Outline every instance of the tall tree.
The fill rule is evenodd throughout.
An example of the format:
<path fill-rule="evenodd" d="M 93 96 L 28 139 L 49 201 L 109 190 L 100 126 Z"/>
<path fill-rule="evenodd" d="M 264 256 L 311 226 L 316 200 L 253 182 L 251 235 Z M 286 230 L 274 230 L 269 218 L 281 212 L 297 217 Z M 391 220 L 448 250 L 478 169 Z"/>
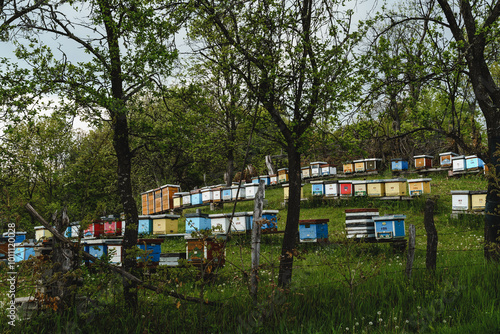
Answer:
<path fill-rule="evenodd" d="M 147 90 L 153 90 L 155 81 L 164 79 L 170 72 L 176 54 L 173 49 L 172 34 L 177 28 L 177 24 L 169 19 L 168 9 L 162 2 L 134 0 L 124 2 L 112 0 L 91 0 L 68 2 L 48 2 L 34 14 L 23 19 L 23 27 L 65 41 L 58 46 L 60 58 L 55 57 L 50 50 L 44 53 L 38 44 L 33 50 L 28 46 L 20 46 L 18 56 L 29 60 L 33 65 L 35 80 L 54 82 L 52 90 L 57 92 L 68 101 L 68 110 L 78 113 L 97 122 L 104 120 L 112 129 L 112 141 L 117 160 L 117 189 L 126 218 L 127 227 L 123 241 L 124 251 L 134 248 L 137 241 L 138 213 L 132 190 L 131 177 L 132 160 L 134 153 L 129 141 L 129 102 L 131 98 Z M 134 308 L 137 304 L 137 294 L 135 284 L 124 279 L 124 294 L 126 302 Z M 129 271 L 136 267 L 135 257 L 127 256 L 124 261 L 124 268 Z M 73 52 L 75 46 L 83 51 L 76 55 Z"/>
<path fill-rule="evenodd" d="M 444 29 L 444 34 L 440 40 L 451 47 L 446 50 L 441 43 L 433 43 L 432 47 L 442 55 L 449 55 L 452 51 L 454 60 L 454 68 L 459 69 L 464 68 L 463 72 L 467 75 L 473 90 L 475 98 L 484 116 L 488 140 L 488 158 L 492 171 L 492 177 L 489 178 L 485 220 L 485 257 L 490 258 L 500 258 L 500 216 L 497 212 L 500 208 L 500 196 L 498 180 L 500 169 L 499 153 L 500 145 L 500 88 L 499 83 L 492 75 L 493 66 L 498 59 L 498 25 L 500 13 L 500 1 L 494 0 L 490 1 L 486 0 L 472 2 L 468 0 L 455 1 L 451 0 L 437 0 L 438 7 L 433 1 L 423 1 L 419 0 L 414 2 L 414 8 L 432 8 L 432 11 L 411 13 L 401 12 L 391 12 L 386 15 L 390 19 L 389 29 L 409 21 L 429 21 L 432 25 Z M 433 67 L 435 72 L 450 71 L 450 67 L 445 67 L 443 63 L 436 60 Z"/>
<path fill-rule="evenodd" d="M 287 153 L 290 190 L 287 219 L 282 247 L 278 285 L 287 286 L 291 283 L 293 262 L 300 211 L 301 167 L 301 155 L 306 147 L 309 130 L 319 115 L 338 112 L 356 91 L 351 76 L 354 59 L 350 58 L 353 45 L 358 41 L 359 35 L 351 30 L 351 13 L 338 11 L 338 2 L 306 0 L 284 1 L 267 0 L 251 1 L 222 1 L 203 0 L 191 2 L 196 14 L 192 22 L 197 28 L 206 48 L 210 48 L 218 52 L 223 48 L 226 53 L 231 53 L 229 66 L 234 73 L 242 78 L 253 99 L 269 114 L 279 131 L 279 141 Z"/>

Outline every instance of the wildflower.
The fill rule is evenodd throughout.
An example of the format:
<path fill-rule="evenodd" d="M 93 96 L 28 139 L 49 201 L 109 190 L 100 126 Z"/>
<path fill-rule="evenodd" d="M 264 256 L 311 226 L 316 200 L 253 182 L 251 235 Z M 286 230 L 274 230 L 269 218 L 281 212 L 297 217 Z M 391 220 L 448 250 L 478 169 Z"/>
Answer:
<path fill-rule="evenodd" d="M 380 315 L 381 315 L 381 311 L 378 311 L 377 314 Z"/>
<path fill-rule="evenodd" d="M 447 321 L 446 320 L 442 320 L 444 321 L 442 322 L 446 324 Z"/>
<path fill-rule="evenodd" d="M 409 322 L 409 320 L 406 320 L 405 323 L 408 324 Z"/>
<path fill-rule="evenodd" d="M 397 317 L 394 317 L 393 320 L 396 321 L 397 321 Z"/>
<path fill-rule="evenodd" d="M 372 323 L 370 320 L 369 325 L 373 325 L 373 321 Z"/>
<path fill-rule="evenodd" d="M 399 329 L 399 326 L 395 326 L 395 329 Z"/>
<path fill-rule="evenodd" d="M 349 331 L 349 327 L 346 327 L 346 331 Z"/>
<path fill-rule="evenodd" d="M 381 322 L 384 320 L 381 318 L 379 318 L 378 321 Z"/>
<path fill-rule="evenodd" d="M 359 322 L 356 322 L 355 325 L 358 326 L 359 326 Z"/>

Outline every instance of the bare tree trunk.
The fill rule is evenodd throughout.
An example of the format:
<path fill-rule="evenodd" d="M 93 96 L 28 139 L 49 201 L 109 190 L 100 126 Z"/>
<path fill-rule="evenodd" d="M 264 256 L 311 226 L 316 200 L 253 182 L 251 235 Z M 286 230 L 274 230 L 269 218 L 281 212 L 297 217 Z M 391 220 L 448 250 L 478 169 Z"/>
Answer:
<path fill-rule="evenodd" d="M 255 306 L 257 304 L 258 296 L 258 277 L 260 261 L 260 248 L 262 225 L 262 218 L 263 204 L 265 185 L 265 181 L 261 180 L 259 184 L 258 190 L 255 197 L 255 201 L 253 217 L 252 238 L 251 245 L 252 243 L 252 249 L 251 258 L 252 264 L 250 280 L 250 292 Z"/>
<path fill-rule="evenodd" d="M 433 213 L 434 215 L 434 201 L 428 199 L 425 206 L 424 223 L 427 235 L 427 243 L 426 262 L 426 266 L 428 270 L 434 271 L 436 268 L 437 255 L 438 237 L 437 231 L 435 227 Z"/>

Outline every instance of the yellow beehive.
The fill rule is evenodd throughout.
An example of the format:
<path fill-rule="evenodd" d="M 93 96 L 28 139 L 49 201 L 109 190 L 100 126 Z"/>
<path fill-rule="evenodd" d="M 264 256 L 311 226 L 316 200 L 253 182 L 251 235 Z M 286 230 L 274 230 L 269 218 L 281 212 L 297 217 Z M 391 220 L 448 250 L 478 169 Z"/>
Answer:
<path fill-rule="evenodd" d="M 368 196 L 373 197 L 380 197 L 385 196 L 385 180 L 369 180 L 371 181 L 367 181 L 367 192 Z"/>
<path fill-rule="evenodd" d="M 485 209 L 487 191 L 472 191 L 471 194 L 472 210 L 476 210 L 480 211 Z"/>
<path fill-rule="evenodd" d="M 155 212 L 155 205 L 154 194 L 154 190 L 150 190 L 152 191 L 149 191 L 147 195 L 148 195 L 148 213 L 146 214 L 154 214 Z"/>
<path fill-rule="evenodd" d="M 287 200 L 289 199 L 289 184 L 283 184 L 282 187 L 283 185 L 284 195 L 284 199 Z M 301 199 L 304 198 L 303 193 L 303 185 L 301 185 Z"/>
<path fill-rule="evenodd" d="M 181 193 L 175 193 L 173 197 L 173 208 L 178 208 L 182 207 L 182 197 Z"/>
<path fill-rule="evenodd" d="M 147 215 L 148 213 L 148 193 L 146 192 L 141 194 L 141 198 L 142 206 L 141 205 L 142 211 L 142 215 Z"/>
<path fill-rule="evenodd" d="M 408 183 L 408 188 L 410 196 L 425 194 L 427 194 L 431 192 L 430 184 L 431 178 L 426 178 L 428 179 L 412 179 L 407 181 Z"/>
<path fill-rule="evenodd" d="M 354 196 L 366 196 L 367 194 L 367 181 L 365 180 L 354 180 L 353 182 L 352 180 L 353 193 L 354 191 Z"/>
<path fill-rule="evenodd" d="M 343 164 L 343 172 L 346 174 L 353 173 L 354 171 L 354 164 L 351 162 L 349 161 Z"/>
<path fill-rule="evenodd" d="M 283 183 L 288 182 L 288 170 L 287 168 L 283 168 L 278 170 L 278 183 Z"/>
<path fill-rule="evenodd" d="M 178 219 L 181 217 L 178 215 L 162 214 L 164 215 L 155 215 L 150 217 L 153 219 L 153 234 L 172 234 L 178 232 Z"/>
<path fill-rule="evenodd" d="M 355 173 L 356 172 L 365 172 L 366 168 L 365 161 L 363 160 L 355 160 L 354 162 L 353 160 L 354 166 Z"/>
<path fill-rule="evenodd" d="M 37 241 L 40 240 L 51 238 L 53 235 L 50 231 L 43 226 L 36 226 L 35 228 L 34 226 L 35 232 L 35 238 Z"/>
<path fill-rule="evenodd" d="M 154 213 L 160 213 L 162 210 L 162 192 L 161 188 L 159 188 L 154 190 Z"/>
<path fill-rule="evenodd" d="M 385 185 L 385 192 L 386 196 L 406 196 L 407 194 L 407 180 L 402 178 L 400 179 L 392 179 L 386 180 Z"/>

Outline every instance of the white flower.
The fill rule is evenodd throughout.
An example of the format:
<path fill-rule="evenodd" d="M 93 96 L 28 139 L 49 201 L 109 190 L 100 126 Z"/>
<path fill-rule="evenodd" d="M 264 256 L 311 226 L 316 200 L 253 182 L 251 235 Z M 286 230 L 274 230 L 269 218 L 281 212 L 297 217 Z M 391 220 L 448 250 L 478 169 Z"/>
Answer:
<path fill-rule="evenodd" d="M 381 311 L 378 311 L 377 314 L 380 315 L 381 315 Z"/>
<path fill-rule="evenodd" d="M 349 327 L 346 327 L 346 331 L 349 331 Z"/>
<path fill-rule="evenodd" d="M 373 321 L 372 323 L 370 320 L 369 325 L 373 325 Z"/>
<path fill-rule="evenodd" d="M 381 322 L 384 320 L 381 318 L 379 318 L 378 321 Z"/>
<path fill-rule="evenodd" d="M 393 320 L 396 321 L 397 321 L 397 317 L 394 317 Z"/>
<path fill-rule="evenodd" d="M 444 320 L 443 319 L 443 323 L 446 323 L 448 321 Z"/>

